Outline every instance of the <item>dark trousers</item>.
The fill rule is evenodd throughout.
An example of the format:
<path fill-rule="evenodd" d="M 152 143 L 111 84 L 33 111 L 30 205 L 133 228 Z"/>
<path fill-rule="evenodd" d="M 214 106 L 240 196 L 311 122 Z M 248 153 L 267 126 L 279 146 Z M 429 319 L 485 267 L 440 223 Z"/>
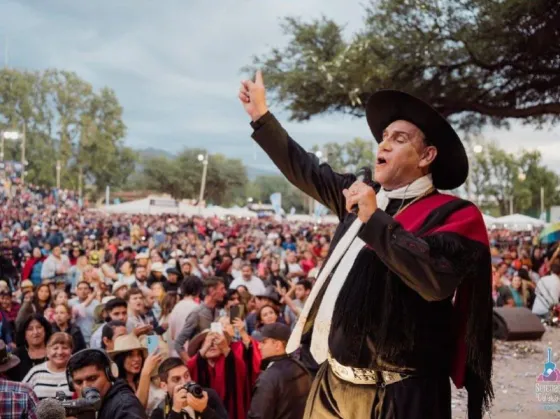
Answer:
<path fill-rule="evenodd" d="M 341 380 L 333 374 L 326 361 L 318 371 L 314 381 L 307 401 L 304 419 L 368 419 L 451 419 L 451 393 L 450 380 L 448 376 L 412 377 L 384 387 L 373 385 L 357 385 Z"/>

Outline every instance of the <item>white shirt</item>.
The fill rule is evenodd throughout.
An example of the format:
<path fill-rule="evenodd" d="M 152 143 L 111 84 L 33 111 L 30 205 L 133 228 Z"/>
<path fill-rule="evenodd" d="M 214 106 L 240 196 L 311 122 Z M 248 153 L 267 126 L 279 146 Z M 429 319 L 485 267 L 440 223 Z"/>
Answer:
<path fill-rule="evenodd" d="M 251 295 L 257 295 L 266 293 L 266 289 L 261 279 L 253 275 L 248 281 L 242 277 L 235 278 L 230 285 L 230 289 L 235 289 L 240 286 L 245 286 L 248 290 Z"/>
<path fill-rule="evenodd" d="M 541 278 L 537 284 L 535 292 L 536 296 L 532 309 L 532 312 L 537 315 L 546 315 L 550 310 L 551 306 L 558 303 L 560 299 L 560 278 L 557 274 L 552 274 Z"/>
<path fill-rule="evenodd" d="M 168 326 L 169 337 L 170 341 L 174 341 L 184 326 L 185 320 L 188 316 L 199 304 L 195 302 L 192 297 L 186 297 L 178 303 L 175 306 L 169 316 L 168 321 L 169 328 Z M 179 356 L 174 349 L 172 349 L 171 356 Z M 172 348 L 172 345 L 169 346 Z"/>

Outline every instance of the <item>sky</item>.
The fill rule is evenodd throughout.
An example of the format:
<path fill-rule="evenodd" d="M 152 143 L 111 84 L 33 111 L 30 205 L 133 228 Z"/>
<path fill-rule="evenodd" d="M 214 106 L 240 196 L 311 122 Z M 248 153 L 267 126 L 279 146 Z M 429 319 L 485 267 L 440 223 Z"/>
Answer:
<path fill-rule="evenodd" d="M 273 169 L 272 163 L 252 142 L 248 118 L 237 99 L 242 67 L 251 63 L 253 55 L 262 55 L 274 47 L 285 46 L 287 39 L 280 27 L 282 17 L 290 15 L 309 20 L 326 15 L 345 25 L 348 36 L 361 27 L 365 0 L 212 0 L 24 0 L 18 1 L 0 0 L 0 40 L 4 46 L 4 64 L 20 69 L 37 70 L 56 68 L 74 71 L 97 88 L 108 86 L 114 89 L 124 109 L 124 121 L 128 128 L 126 144 L 136 148 L 160 148 L 173 153 L 187 147 L 200 147 L 244 160 L 247 165 L 266 170 Z M 291 135 L 305 148 L 329 142 L 344 142 L 356 137 L 371 138 L 365 119 L 333 114 L 314 118 L 306 123 L 289 123 L 287 114 L 277 107 L 272 109 Z M 542 153 L 546 164 L 560 173 L 560 127 L 539 130 L 514 123 L 511 130 L 485 129 L 484 136 L 510 151 L 538 148 Z"/>

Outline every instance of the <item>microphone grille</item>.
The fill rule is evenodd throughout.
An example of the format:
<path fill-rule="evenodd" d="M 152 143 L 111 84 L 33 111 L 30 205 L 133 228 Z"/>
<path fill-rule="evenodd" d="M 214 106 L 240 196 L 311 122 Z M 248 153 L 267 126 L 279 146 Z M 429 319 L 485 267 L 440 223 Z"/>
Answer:
<path fill-rule="evenodd" d="M 37 406 L 36 413 L 37 419 L 65 419 L 66 416 L 64 407 L 57 400 L 48 398 L 41 400 Z"/>

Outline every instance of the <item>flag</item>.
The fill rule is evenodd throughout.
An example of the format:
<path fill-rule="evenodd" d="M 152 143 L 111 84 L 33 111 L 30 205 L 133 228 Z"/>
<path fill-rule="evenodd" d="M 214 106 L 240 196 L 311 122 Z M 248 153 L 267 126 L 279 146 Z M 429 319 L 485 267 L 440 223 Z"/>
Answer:
<path fill-rule="evenodd" d="M 325 206 L 320 203 L 316 201 L 315 200 L 315 204 L 314 213 L 315 217 L 321 217 L 327 214 L 328 210 Z"/>
<path fill-rule="evenodd" d="M 274 210 L 277 215 L 280 215 L 282 211 L 282 196 L 280 192 L 276 192 L 276 193 L 271 194 L 269 199 Z"/>

